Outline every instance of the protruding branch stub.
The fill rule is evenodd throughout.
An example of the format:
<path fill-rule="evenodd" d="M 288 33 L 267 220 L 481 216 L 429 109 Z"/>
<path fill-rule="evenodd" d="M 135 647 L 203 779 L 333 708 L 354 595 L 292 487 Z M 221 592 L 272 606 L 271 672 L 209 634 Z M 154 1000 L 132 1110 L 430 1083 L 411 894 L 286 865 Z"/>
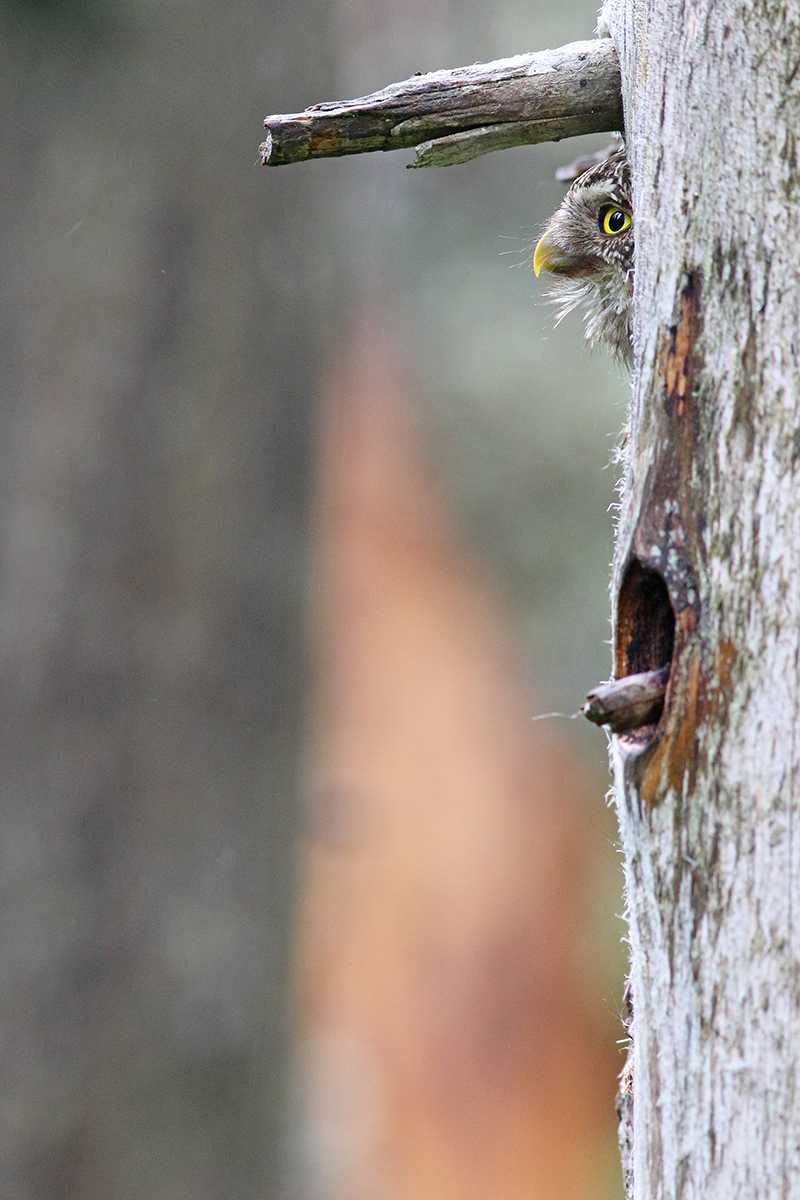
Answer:
<path fill-rule="evenodd" d="M 580 712 L 597 725 L 607 725 L 613 733 L 622 733 L 657 723 L 662 711 L 671 666 L 667 664 L 661 668 L 638 673 L 600 684 L 590 691 Z"/>
<path fill-rule="evenodd" d="M 308 159 L 417 147 L 417 160 L 411 166 L 443 166 L 464 162 L 490 151 L 588 133 L 623 130 L 620 68 L 615 46 L 609 38 L 572 43 L 559 48 L 488 63 L 418 75 L 363 98 L 343 103 L 316 104 L 301 113 L 266 117 L 267 138 L 260 148 L 262 165 L 281 165 Z"/>

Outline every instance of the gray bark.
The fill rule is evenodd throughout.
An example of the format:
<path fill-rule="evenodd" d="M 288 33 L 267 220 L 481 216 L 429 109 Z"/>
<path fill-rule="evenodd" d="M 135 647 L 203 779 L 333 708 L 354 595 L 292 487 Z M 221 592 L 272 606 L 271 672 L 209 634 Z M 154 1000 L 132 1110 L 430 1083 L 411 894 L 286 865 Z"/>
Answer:
<path fill-rule="evenodd" d="M 611 0 L 603 15 L 620 53 L 636 225 L 635 365 L 627 464 L 613 578 L 616 675 L 672 666 L 660 723 L 613 739 L 612 756 L 626 873 L 633 1003 L 633 1122 L 628 1194 L 640 1200 L 763 1200 L 800 1196 L 800 836 L 800 570 L 800 366 L 800 172 L 796 136 L 800 121 L 800 11 L 796 3 Z"/>

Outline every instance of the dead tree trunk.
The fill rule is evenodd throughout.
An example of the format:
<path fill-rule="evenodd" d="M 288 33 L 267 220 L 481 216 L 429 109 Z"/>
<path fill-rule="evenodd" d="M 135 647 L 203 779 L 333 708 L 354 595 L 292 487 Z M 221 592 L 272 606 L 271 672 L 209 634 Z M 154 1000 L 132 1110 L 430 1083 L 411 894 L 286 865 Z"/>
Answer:
<path fill-rule="evenodd" d="M 613 582 L 616 674 L 622 676 L 671 664 L 664 711 L 658 725 L 613 737 L 612 756 L 626 871 L 633 1011 L 633 1130 L 628 1196 L 641 1200 L 800 1197 L 800 568 L 800 176 L 796 136 L 800 121 L 800 8 L 797 3 L 611 0 L 602 14 L 619 50 L 635 196 L 636 250 L 636 341 L 631 423 Z"/>

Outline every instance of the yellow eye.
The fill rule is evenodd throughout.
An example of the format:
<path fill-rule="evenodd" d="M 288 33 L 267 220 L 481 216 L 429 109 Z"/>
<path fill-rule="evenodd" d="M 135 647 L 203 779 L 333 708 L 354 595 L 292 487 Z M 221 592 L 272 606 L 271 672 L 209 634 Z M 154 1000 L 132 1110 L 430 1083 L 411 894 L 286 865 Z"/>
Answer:
<path fill-rule="evenodd" d="M 599 223 L 601 231 L 606 235 L 614 236 L 619 234 L 632 225 L 632 218 L 627 212 L 613 206 L 608 206 L 601 209 L 599 216 Z"/>

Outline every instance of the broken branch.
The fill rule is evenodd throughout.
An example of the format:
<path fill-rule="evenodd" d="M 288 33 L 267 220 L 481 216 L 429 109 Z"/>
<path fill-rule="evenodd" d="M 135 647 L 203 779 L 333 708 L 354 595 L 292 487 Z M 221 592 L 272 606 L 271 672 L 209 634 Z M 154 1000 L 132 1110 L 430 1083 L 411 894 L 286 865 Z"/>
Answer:
<path fill-rule="evenodd" d="M 588 133 L 623 130 L 620 70 L 614 42 L 607 38 L 569 44 L 558 49 L 522 55 L 498 61 L 415 76 L 366 97 L 347 102 L 318 104 L 298 114 L 268 116 L 264 122 L 268 135 L 260 148 L 262 165 L 280 165 L 316 158 L 418 147 L 418 159 L 412 166 L 450 165 L 496 149 Z"/>
<path fill-rule="evenodd" d="M 670 668 L 668 664 L 661 668 L 628 676 L 600 684 L 587 694 L 587 699 L 580 711 L 595 724 L 608 726 L 613 733 L 620 733 L 658 722 L 662 711 Z"/>

